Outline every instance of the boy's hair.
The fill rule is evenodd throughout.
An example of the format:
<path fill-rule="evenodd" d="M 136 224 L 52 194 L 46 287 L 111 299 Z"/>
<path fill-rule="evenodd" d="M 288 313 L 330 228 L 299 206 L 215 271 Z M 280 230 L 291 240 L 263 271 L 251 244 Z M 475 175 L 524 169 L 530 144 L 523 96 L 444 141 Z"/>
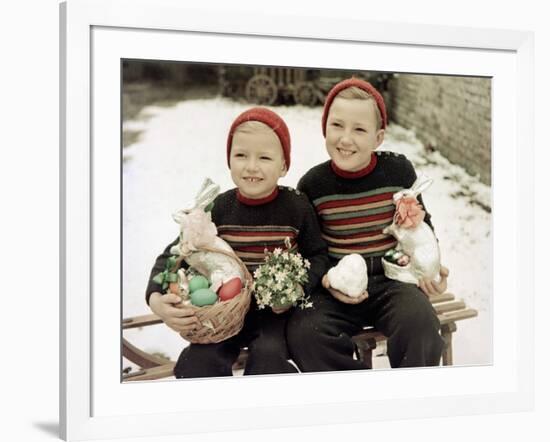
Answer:
<path fill-rule="evenodd" d="M 250 121 L 246 121 L 237 126 L 232 134 L 234 135 L 240 132 L 243 133 L 252 133 L 259 132 L 265 130 L 269 131 L 274 132 L 272 128 L 259 121 L 252 120 Z"/>
<path fill-rule="evenodd" d="M 382 129 L 382 116 L 379 108 L 372 94 L 362 89 L 354 86 L 342 90 L 337 94 L 336 94 L 335 98 L 352 99 L 366 100 L 370 100 L 374 101 L 374 105 L 376 120 L 376 126 L 377 130 Z"/>
<path fill-rule="evenodd" d="M 227 145 L 227 157 L 228 167 L 230 164 L 230 156 L 233 138 L 236 131 L 241 130 L 258 130 L 259 126 L 255 126 L 254 122 L 262 123 L 272 129 L 279 139 L 282 147 L 286 168 L 288 171 L 290 164 L 290 159 L 291 145 L 290 134 L 287 126 L 283 119 L 274 112 L 266 108 L 259 107 L 255 107 L 244 112 L 239 115 L 232 124 L 228 134 Z M 245 123 L 247 125 L 243 128 L 238 128 Z"/>
<path fill-rule="evenodd" d="M 369 82 L 352 77 L 337 84 L 330 90 L 325 101 L 322 119 L 322 127 L 323 135 L 326 136 L 326 127 L 329 110 L 332 104 L 333 100 L 337 97 L 349 99 L 373 99 L 376 105 L 377 125 L 379 129 L 385 129 L 387 125 L 387 115 L 384 100 L 381 94 Z"/>

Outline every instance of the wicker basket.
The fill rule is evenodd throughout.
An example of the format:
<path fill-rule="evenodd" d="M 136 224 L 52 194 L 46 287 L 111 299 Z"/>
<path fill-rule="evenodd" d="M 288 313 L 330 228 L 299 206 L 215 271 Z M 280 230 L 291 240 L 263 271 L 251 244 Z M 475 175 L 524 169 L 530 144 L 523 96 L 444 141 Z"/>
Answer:
<path fill-rule="evenodd" d="M 212 305 L 199 307 L 190 305 L 203 327 L 194 329 L 188 332 L 181 332 L 180 335 L 189 342 L 197 344 L 202 344 L 217 343 L 227 339 L 239 333 L 243 326 L 245 317 L 250 307 L 253 279 L 246 267 L 236 255 L 222 250 L 208 248 L 204 248 L 199 251 L 223 254 L 234 259 L 240 266 L 244 276 L 243 287 L 240 293 L 231 299 L 226 301 L 219 301 Z M 179 266 L 183 258 L 179 258 L 176 263 L 175 269 L 179 268 Z"/>

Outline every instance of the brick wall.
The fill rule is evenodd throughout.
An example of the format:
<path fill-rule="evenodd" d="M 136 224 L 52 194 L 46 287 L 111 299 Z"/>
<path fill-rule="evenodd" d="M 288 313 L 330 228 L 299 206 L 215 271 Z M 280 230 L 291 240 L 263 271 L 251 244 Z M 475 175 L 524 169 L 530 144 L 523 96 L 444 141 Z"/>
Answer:
<path fill-rule="evenodd" d="M 491 79 L 479 78 L 400 74 L 392 79 L 389 85 L 389 107 L 390 120 L 415 131 L 417 136 L 425 145 L 435 148 L 452 162 L 460 165 L 473 175 L 478 175 L 483 182 L 490 185 L 491 177 Z"/>

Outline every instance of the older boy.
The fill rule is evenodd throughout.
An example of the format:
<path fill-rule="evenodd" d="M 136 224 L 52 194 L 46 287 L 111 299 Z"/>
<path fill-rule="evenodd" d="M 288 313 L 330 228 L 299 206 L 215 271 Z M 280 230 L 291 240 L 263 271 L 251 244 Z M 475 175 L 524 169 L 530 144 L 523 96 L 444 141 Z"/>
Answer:
<path fill-rule="evenodd" d="M 403 155 L 374 151 L 383 142 L 387 119 L 383 98 L 370 83 L 353 78 L 339 83 L 328 93 L 323 112 L 322 127 L 326 140 L 326 148 L 331 160 L 314 167 L 299 181 L 298 189 L 306 193 L 313 204 L 318 215 L 323 235 L 328 244 L 330 262 L 333 266 L 344 256 L 351 253 L 361 254 L 366 262 L 369 276 L 368 299 L 354 306 L 340 302 L 324 290 L 313 301 L 315 308 L 294 312 L 288 324 L 287 339 L 291 356 L 302 371 L 327 371 L 365 368 L 364 364 L 353 357 L 355 348 L 351 338 L 366 325 L 374 325 L 388 337 L 388 356 L 392 367 L 404 367 L 438 365 L 444 343 L 439 334 L 439 321 L 426 295 L 444 292 L 448 270 L 443 267 L 441 282 L 421 281 L 419 287 L 386 278 L 380 261 L 384 253 L 396 245 L 395 239 L 381 231 L 392 222 L 395 209 L 391 196 L 399 190 L 410 187 L 417 177 L 412 165 Z M 425 221 L 431 226 L 430 216 L 426 214 Z M 325 278 L 322 284 L 331 291 L 327 284 Z"/>
<path fill-rule="evenodd" d="M 290 135 L 285 123 L 276 113 L 264 108 L 253 108 L 238 116 L 230 128 L 227 143 L 227 159 L 233 181 L 237 187 L 220 195 L 215 199 L 212 211 L 212 221 L 216 224 L 219 236 L 225 240 L 246 265 L 251 273 L 263 260 L 265 249 L 285 248 L 285 238 L 290 238 L 291 250 L 297 250 L 312 263 L 308 273 L 309 280 L 304 289 L 306 295 L 312 291 L 328 268 L 326 243 L 322 240 L 316 216 L 306 196 L 292 189 L 277 185 L 279 178 L 285 176 L 290 165 Z M 278 310 L 256 310 L 253 305 L 246 317 L 243 329 L 238 335 L 216 344 L 192 344 L 183 350 L 174 369 L 175 377 L 232 376 L 232 366 L 242 346 L 249 346 L 249 356 L 244 374 L 297 373 L 297 369 L 289 363 L 285 335 L 285 328 L 289 312 Z M 198 322 L 191 309 L 176 306 L 181 300 L 177 295 L 171 294 L 162 295 L 160 286 L 152 280 L 153 276 L 164 269 L 169 250 L 176 240 L 158 257 L 152 270 L 146 297 L 151 309 L 162 318 L 167 325 L 179 332 L 195 327 Z"/>

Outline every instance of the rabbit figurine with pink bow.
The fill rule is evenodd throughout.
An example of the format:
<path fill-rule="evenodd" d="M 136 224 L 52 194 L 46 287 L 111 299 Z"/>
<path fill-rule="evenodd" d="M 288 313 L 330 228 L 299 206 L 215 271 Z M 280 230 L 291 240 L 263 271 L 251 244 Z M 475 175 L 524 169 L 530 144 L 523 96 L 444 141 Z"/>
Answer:
<path fill-rule="evenodd" d="M 217 229 L 211 218 L 211 214 L 208 209 L 213 203 L 219 192 L 220 187 L 210 179 L 206 178 L 194 201 L 185 208 L 177 211 L 172 215 L 174 220 L 180 225 L 180 242 L 171 248 L 171 254 L 183 257 L 188 264 L 211 281 L 211 290 L 216 291 L 224 284 L 237 277 L 243 282 L 244 274 L 238 262 L 226 254 L 234 255 L 234 252 L 230 245 L 217 235 Z M 215 253 L 216 250 L 227 254 Z"/>
<path fill-rule="evenodd" d="M 432 229 L 424 220 L 425 212 L 417 200 L 417 196 L 425 190 L 432 184 L 433 180 L 421 174 L 410 188 L 402 190 L 394 194 L 393 198 L 396 208 L 393 223 L 382 231 L 386 234 L 390 234 L 397 239 L 398 244 L 395 250 L 401 255 L 408 257 L 405 266 L 390 262 L 387 258 L 382 259 L 385 274 L 388 278 L 407 283 L 418 284 L 420 279 L 439 280 L 440 274 L 440 252 L 437 240 Z"/>

